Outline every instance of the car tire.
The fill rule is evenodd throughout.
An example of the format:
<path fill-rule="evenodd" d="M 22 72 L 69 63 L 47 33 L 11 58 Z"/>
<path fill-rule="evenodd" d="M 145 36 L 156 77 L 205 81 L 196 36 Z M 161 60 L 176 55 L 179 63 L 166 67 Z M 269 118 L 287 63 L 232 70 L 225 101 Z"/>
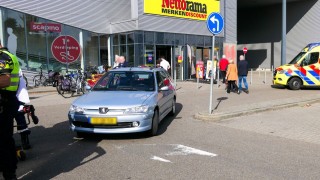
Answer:
<path fill-rule="evenodd" d="M 158 110 L 155 110 L 154 113 L 152 120 L 152 123 L 151 128 L 148 132 L 148 135 L 151 136 L 156 136 L 158 131 L 159 121 L 159 115 Z"/>
<path fill-rule="evenodd" d="M 174 98 L 173 100 L 172 109 L 169 114 L 170 116 L 174 116 L 176 112 L 176 99 Z"/>
<path fill-rule="evenodd" d="M 299 78 L 295 77 L 291 79 L 290 79 L 288 83 L 290 89 L 293 90 L 299 90 L 301 88 L 302 84 L 301 80 Z"/>

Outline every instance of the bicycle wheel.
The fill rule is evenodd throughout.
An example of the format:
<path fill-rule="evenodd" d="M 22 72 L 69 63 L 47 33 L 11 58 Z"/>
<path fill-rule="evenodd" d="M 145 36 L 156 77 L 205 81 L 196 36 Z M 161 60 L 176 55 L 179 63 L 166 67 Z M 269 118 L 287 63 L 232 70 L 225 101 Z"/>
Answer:
<path fill-rule="evenodd" d="M 33 82 L 34 82 L 34 86 L 37 87 L 41 85 L 46 86 L 47 82 L 46 81 L 46 77 L 45 76 L 37 75 L 35 77 L 34 75 Z"/>
<path fill-rule="evenodd" d="M 60 87 L 59 85 L 59 90 L 61 95 L 65 98 L 69 98 L 73 96 L 74 95 L 74 91 L 71 90 L 71 83 L 70 81 L 72 80 L 68 79 L 69 83 L 68 83 L 64 85 L 62 83 L 64 82 L 62 82 Z"/>
<path fill-rule="evenodd" d="M 73 96 L 74 92 L 70 90 L 65 90 L 61 89 L 60 91 L 60 95 L 61 95 L 65 98 L 69 98 Z"/>
<path fill-rule="evenodd" d="M 81 83 L 81 90 L 82 94 L 85 94 L 87 92 L 86 85 L 87 87 L 87 83 L 84 79 Z"/>
<path fill-rule="evenodd" d="M 57 89 L 58 94 L 62 94 L 61 93 L 62 84 L 60 78 L 57 82 L 56 87 L 56 91 Z"/>

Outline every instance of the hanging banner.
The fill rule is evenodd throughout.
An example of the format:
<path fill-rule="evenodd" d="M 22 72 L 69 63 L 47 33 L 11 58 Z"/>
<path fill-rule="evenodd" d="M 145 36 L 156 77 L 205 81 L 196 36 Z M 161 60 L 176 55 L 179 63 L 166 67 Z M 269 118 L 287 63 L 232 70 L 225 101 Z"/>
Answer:
<path fill-rule="evenodd" d="M 190 19 L 199 20 L 203 20 L 203 21 L 207 20 L 208 15 L 213 12 L 220 12 L 220 0 L 144 0 L 144 13 L 148 14 L 152 14 L 166 16 L 176 17 Z"/>

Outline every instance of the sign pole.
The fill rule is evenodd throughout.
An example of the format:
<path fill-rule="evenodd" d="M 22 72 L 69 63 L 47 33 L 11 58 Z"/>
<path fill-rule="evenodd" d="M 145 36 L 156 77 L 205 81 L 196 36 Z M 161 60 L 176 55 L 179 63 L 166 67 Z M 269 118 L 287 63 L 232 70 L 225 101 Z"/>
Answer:
<path fill-rule="evenodd" d="M 214 62 L 213 64 L 214 58 L 214 48 L 215 40 L 215 36 L 213 33 L 212 40 L 212 54 L 211 52 L 212 58 L 211 69 L 210 84 L 210 99 L 209 110 L 209 114 L 213 113 L 212 112 L 212 106 L 213 90 L 213 70 Z"/>
<path fill-rule="evenodd" d="M 211 55 L 212 57 L 211 70 L 211 74 L 210 81 L 211 79 L 210 86 L 210 97 L 209 110 L 209 114 L 212 114 L 213 110 L 212 108 L 213 90 L 213 76 L 214 61 L 214 57 L 215 35 L 220 34 L 223 29 L 224 25 L 224 21 L 222 16 L 218 13 L 214 12 L 210 14 L 207 19 L 207 27 L 209 31 L 213 34 L 212 39 L 212 51 Z"/>

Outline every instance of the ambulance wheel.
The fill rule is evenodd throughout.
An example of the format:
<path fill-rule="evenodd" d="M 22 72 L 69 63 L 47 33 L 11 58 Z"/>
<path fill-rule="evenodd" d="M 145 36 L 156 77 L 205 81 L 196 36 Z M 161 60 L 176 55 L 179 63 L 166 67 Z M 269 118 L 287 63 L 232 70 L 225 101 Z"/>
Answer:
<path fill-rule="evenodd" d="M 17 150 L 17 156 L 20 161 L 22 161 L 26 160 L 26 153 L 22 150 Z"/>
<path fill-rule="evenodd" d="M 299 90 L 301 88 L 302 84 L 301 80 L 298 78 L 295 77 L 291 79 L 290 80 L 288 83 L 290 89 L 295 90 Z"/>

